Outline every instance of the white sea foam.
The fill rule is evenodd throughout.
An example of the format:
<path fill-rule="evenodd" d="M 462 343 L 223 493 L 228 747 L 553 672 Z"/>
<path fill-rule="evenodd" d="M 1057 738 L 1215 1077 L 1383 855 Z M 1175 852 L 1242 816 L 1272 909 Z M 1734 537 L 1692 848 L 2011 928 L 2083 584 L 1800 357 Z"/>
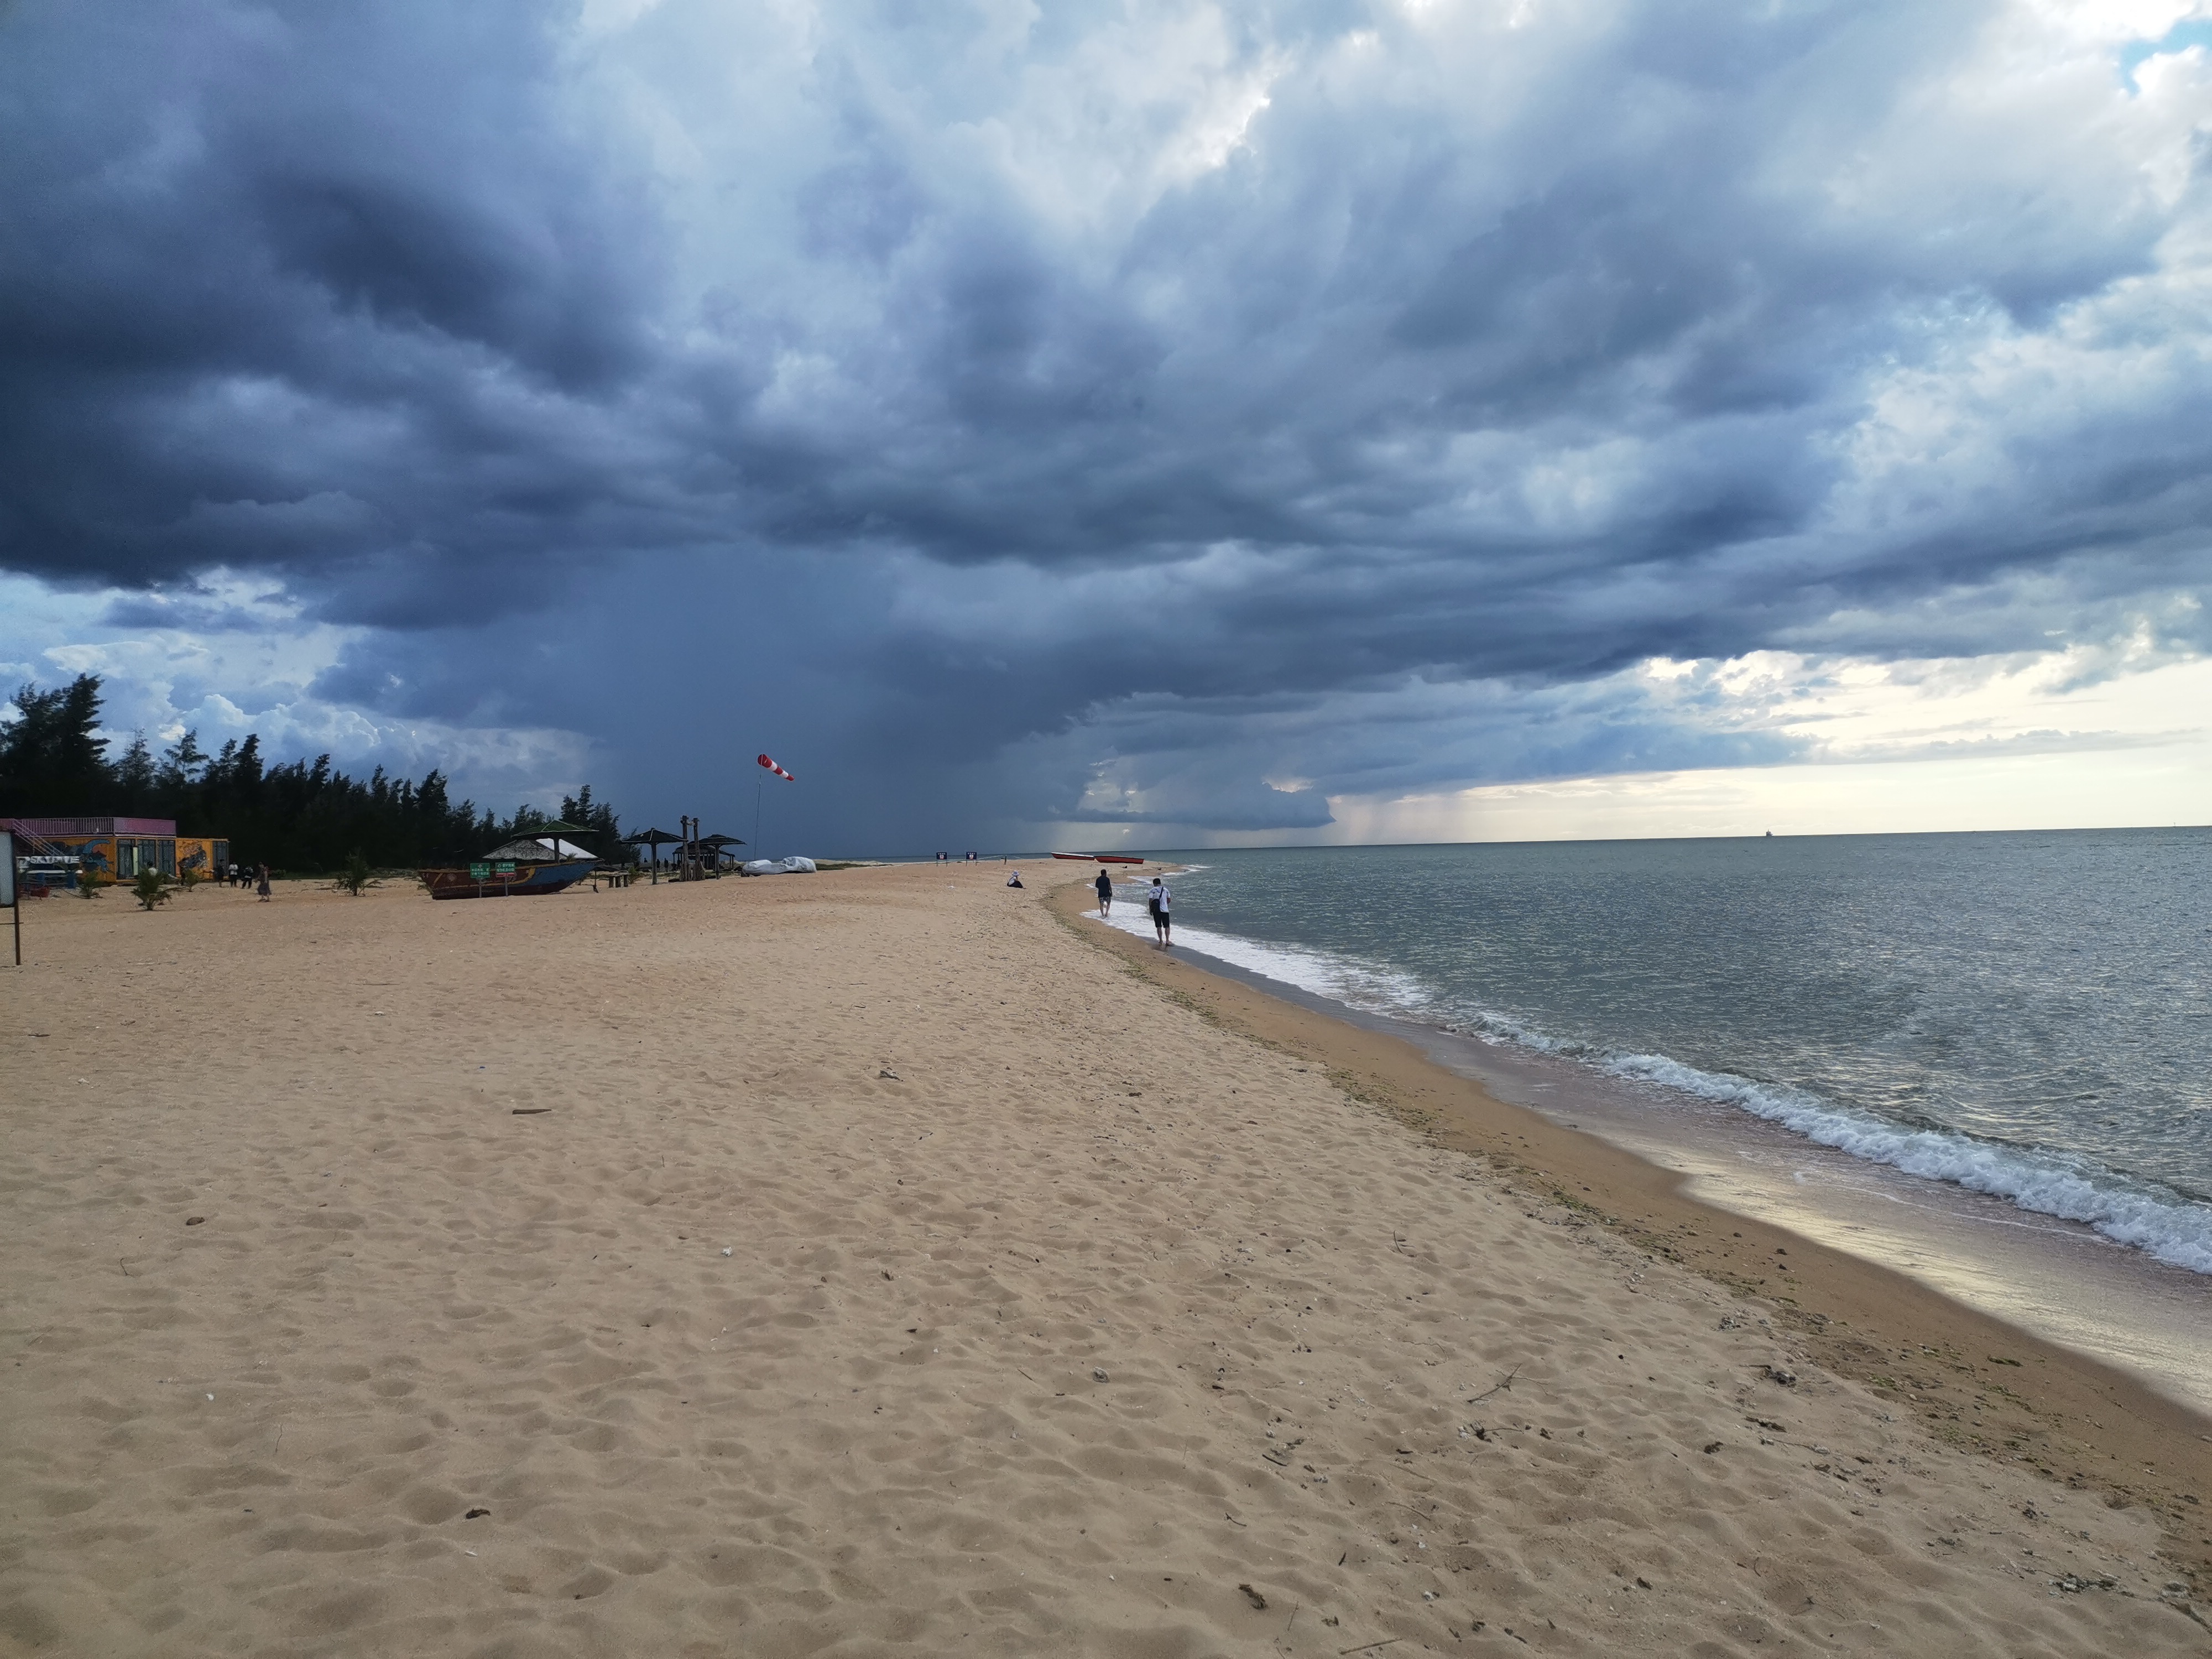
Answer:
<path fill-rule="evenodd" d="M 2212 1209 L 2171 1193 L 2146 1189 L 2084 1160 L 2054 1152 L 2001 1145 L 1945 1130 L 1907 1127 L 1834 1104 L 1802 1091 L 1692 1067 L 1662 1054 L 1629 1054 L 1605 1058 L 1601 1069 L 1733 1106 L 1783 1126 L 1815 1142 L 1917 1176 L 1942 1181 L 2009 1200 L 2020 1208 L 2085 1224 L 2117 1242 L 2141 1249 L 2160 1261 L 2212 1274 Z"/>
<path fill-rule="evenodd" d="M 1662 1054 L 1626 1054 L 1556 1037 L 1497 1012 L 1455 1009 L 1416 975 L 1309 947 L 1255 941 L 1178 924 L 1173 933 L 1179 945 L 1308 992 L 1367 1012 L 1449 1024 L 1475 1036 L 1579 1060 L 1618 1076 L 1638 1079 L 1745 1110 L 1823 1145 L 1912 1176 L 1949 1182 L 2008 1200 L 2021 1209 L 2075 1221 L 2168 1264 L 2212 1275 L 2212 1207 L 2126 1179 L 2084 1160 L 2051 1152 L 2000 1145 L 1948 1131 L 1906 1127 L 1786 1086 L 1700 1070 Z M 1153 931 L 1137 885 L 1119 889 L 1110 925 L 1147 939 Z"/>
<path fill-rule="evenodd" d="M 1178 947 L 1194 950 L 1249 971 L 1368 1012 L 1387 1013 L 1403 1018 L 1428 1018 L 1433 1000 L 1425 985 L 1411 974 L 1358 963 L 1338 954 L 1292 945 L 1266 944 L 1177 924 L 1172 931 Z M 1120 930 L 1149 939 L 1155 932 L 1138 885 L 1118 890 L 1110 922 Z"/>

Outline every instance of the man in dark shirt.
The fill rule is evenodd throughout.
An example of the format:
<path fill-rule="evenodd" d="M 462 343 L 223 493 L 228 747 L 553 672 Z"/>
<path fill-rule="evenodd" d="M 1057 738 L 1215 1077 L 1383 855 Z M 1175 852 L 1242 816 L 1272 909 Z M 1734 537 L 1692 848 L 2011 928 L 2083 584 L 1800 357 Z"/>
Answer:
<path fill-rule="evenodd" d="M 1104 920 L 1109 916 L 1113 896 L 1113 884 L 1108 872 L 1102 868 L 1097 875 L 1094 885 L 1097 896 L 1101 919 Z"/>

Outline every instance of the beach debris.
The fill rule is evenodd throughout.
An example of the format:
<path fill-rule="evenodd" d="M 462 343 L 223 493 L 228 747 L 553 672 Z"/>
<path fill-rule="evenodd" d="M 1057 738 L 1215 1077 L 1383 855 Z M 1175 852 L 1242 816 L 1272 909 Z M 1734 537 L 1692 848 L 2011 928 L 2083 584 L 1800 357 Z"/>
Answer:
<path fill-rule="evenodd" d="M 1705 1444 L 1703 1448 L 1704 1453 L 1708 1455 L 1712 1455 L 1723 1449 L 1724 1442 L 1717 1440 Z"/>
<path fill-rule="evenodd" d="M 190 1216 L 185 1218 L 184 1224 L 188 1227 L 204 1224 L 208 1218 L 204 1216 Z"/>
<path fill-rule="evenodd" d="M 1476 1403 L 1500 1392 L 1510 1391 L 1513 1382 L 1517 1376 L 1520 1367 L 1516 1366 L 1489 1389 L 1468 1399 L 1465 1403 Z"/>
<path fill-rule="evenodd" d="M 887 1067 L 879 1069 L 878 1078 L 882 1079 L 900 1080 L 898 1074 L 893 1070 Z"/>
<path fill-rule="evenodd" d="M 1238 1589 L 1247 1598 L 1255 1610 L 1264 1610 L 1267 1605 L 1266 1598 L 1249 1583 L 1240 1583 Z"/>
<path fill-rule="evenodd" d="M 726 1258 L 733 1256 L 733 1249 L 726 1247 L 720 1252 L 721 1255 Z"/>
<path fill-rule="evenodd" d="M 1097 1382 L 1103 1383 L 1110 1381 L 1109 1373 L 1103 1368 L 1094 1368 L 1091 1372 L 1092 1379 Z"/>
<path fill-rule="evenodd" d="M 1783 1386 L 1794 1386 L 1798 1380 L 1796 1375 L 1785 1368 L 1771 1364 L 1765 1368 L 1765 1373 L 1769 1379 Z"/>
<path fill-rule="evenodd" d="M 511 1115 L 543 1115 L 555 1109 L 549 1107 L 511 1108 Z"/>
<path fill-rule="evenodd" d="M 1634 1581 L 1638 1587 L 1648 1590 L 1653 1588 L 1650 1582 L 1639 1575 Z"/>
<path fill-rule="evenodd" d="M 464 1516 L 464 1520 L 471 1520 L 489 1516 L 491 1512 L 489 1508 L 480 1506 L 471 1508 L 466 1510 Z"/>

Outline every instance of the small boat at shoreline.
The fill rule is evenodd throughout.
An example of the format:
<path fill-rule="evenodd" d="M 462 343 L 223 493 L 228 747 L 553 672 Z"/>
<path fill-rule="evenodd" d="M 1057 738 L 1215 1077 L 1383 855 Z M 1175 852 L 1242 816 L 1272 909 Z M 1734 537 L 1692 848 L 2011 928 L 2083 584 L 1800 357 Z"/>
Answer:
<path fill-rule="evenodd" d="M 591 876 L 597 860 L 588 858 L 580 860 L 522 861 L 498 866 L 481 865 L 456 868 L 423 868 L 416 873 L 433 900 L 539 895 L 561 891 Z"/>
<path fill-rule="evenodd" d="M 1089 862 L 1093 861 L 1103 864 L 1143 865 L 1146 860 L 1143 856 L 1079 853 L 1054 853 L 1051 856 L 1056 860 Z"/>

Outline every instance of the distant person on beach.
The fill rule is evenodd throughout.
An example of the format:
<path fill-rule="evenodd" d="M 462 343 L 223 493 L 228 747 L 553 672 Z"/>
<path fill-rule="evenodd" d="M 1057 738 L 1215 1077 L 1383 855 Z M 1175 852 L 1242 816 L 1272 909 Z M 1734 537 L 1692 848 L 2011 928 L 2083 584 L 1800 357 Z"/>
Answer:
<path fill-rule="evenodd" d="M 1148 910 L 1155 927 L 1158 944 L 1163 947 L 1172 948 L 1170 909 L 1171 894 L 1162 876 L 1154 875 L 1148 890 Z"/>
<path fill-rule="evenodd" d="M 1018 870 L 1012 871 L 1005 885 L 1010 888 L 1019 889 L 1024 886 L 1021 880 Z"/>
<path fill-rule="evenodd" d="M 268 866 L 264 864 L 259 866 L 257 890 L 258 899 L 265 902 L 271 898 L 270 879 Z"/>
<path fill-rule="evenodd" d="M 1101 918 L 1104 920 L 1109 915 L 1113 893 L 1113 883 L 1108 872 L 1103 869 L 1097 874 L 1094 884 L 1097 896 Z"/>

